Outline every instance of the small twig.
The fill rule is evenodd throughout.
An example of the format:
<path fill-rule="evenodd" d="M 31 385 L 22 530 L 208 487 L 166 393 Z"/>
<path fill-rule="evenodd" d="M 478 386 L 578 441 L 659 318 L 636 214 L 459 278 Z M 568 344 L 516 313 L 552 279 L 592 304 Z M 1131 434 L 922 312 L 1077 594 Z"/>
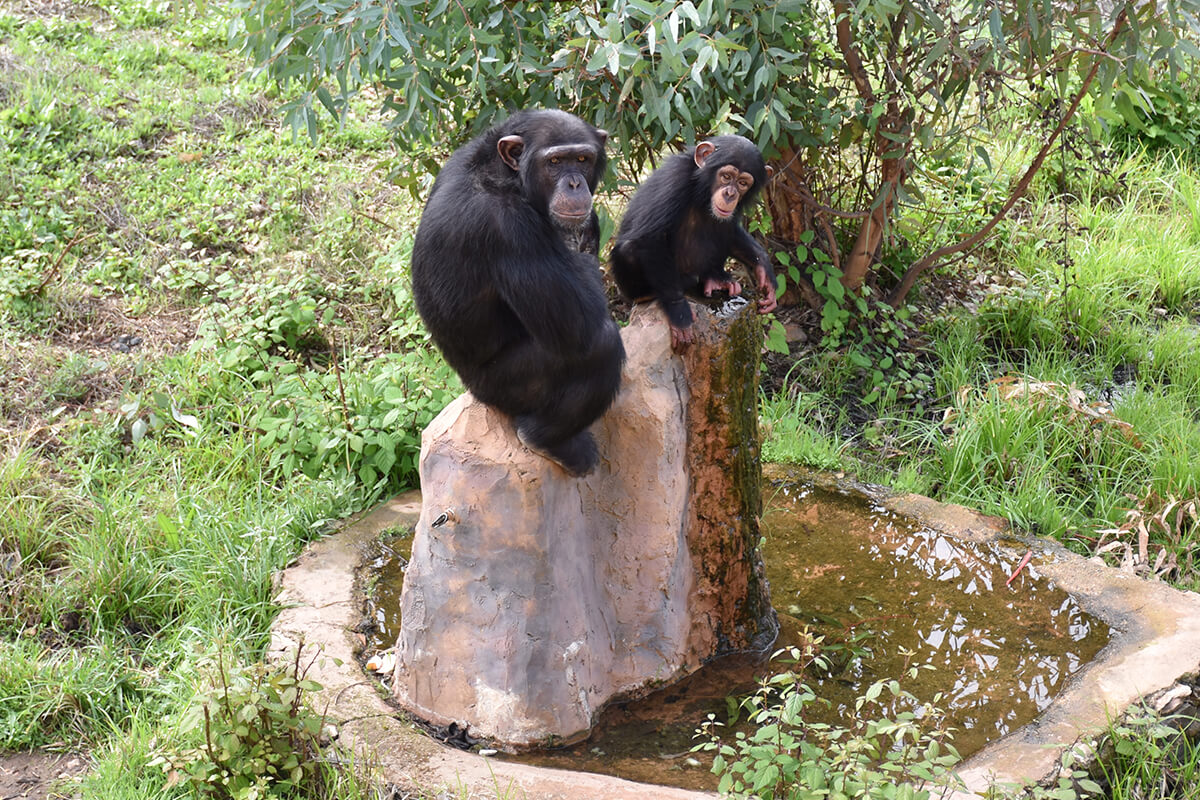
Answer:
<path fill-rule="evenodd" d="M 1027 566 L 1031 559 L 1033 550 L 1029 549 L 1025 553 L 1018 565 L 1006 581 L 1006 587 L 1010 587 L 1012 583 L 1024 568 Z"/>
<path fill-rule="evenodd" d="M 347 404 L 344 384 L 340 367 L 338 353 L 330 336 L 329 345 L 329 349 L 333 367 L 338 387 L 341 406 L 343 412 L 344 424 L 347 432 L 353 433 L 353 430 Z"/>
<path fill-rule="evenodd" d="M 207 703 L 203 707 L 203 712 L 205 723 L 205 732 L 206 744 L 209 756 L 213 764 L 219 765 L 222 763 L 218 758 L 212 741 L 211 732 L 211 722 L 210 713 Z"/>
<path fill-rule="evenodd" d="M 355 213 L 360 216 L 367 218 L 393 231 L 397 230 L 396 226 L 366 211 L 360 210 L 356 210 Z"/>
<path fill-rule="evenodd" d="M 92 238 L 94 234 L 82 235 L 84 234 L 78 234 L 70 240 L 62 250 L 54 263 L 46 273 L 36 288 L 34 294 L 39 295 L 46 289 L 49 284 L 58 274 L 65 258 L 69 251 L 79 242 Z"/>

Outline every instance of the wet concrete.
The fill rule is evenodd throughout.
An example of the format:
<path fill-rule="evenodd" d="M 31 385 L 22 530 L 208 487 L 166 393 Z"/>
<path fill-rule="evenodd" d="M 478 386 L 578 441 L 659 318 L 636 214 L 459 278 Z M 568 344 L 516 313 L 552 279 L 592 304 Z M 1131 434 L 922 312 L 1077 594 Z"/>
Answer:
<path fill-rule="evenodd" d="M 782 482 L 807 481 L 826 490 L 858 496 L 887 513 L 908 517 L 962 552 L 995 551 L 1002 565 L 1013 566 L 1029 548 L 1035 573 L 1071 595 L 1080 608 L 1103 622 L 1111 631 L 1110 641 L 1094 662 L 1080 666 L 1072 680 L 1062 680 L 1062 693 L 1030 723 L 1005 722 L 1015 729 L 971 757 L 959 770 L 970 796 L 994 784 L 1038 780 L 1056 772 L 1062 751 L 1081 737 L 1096 733 L 1134 701 L 1167 692 L 1181 679 L 1194 680 L 1200 664 L 1200 596 L 1135 578 L 1075 556 L 1053 542 L 1016 535 L 1003 521 L 913 495 L 896 496 L 813 473 L 786 473 L 774 468 L 767 476 Z M 368 753 L 380 763 L 388 779 L 404 787 L 448 787 L 468 797 L 494 797 L 512 785 L 528 798 L 687 798 L 713 795 L 659 786 L 652 787 L 606 776 L 497 761 L 441 746 L 394 717 L 395 713 L 357 666 L 354 656 L 370 645 L 364 632 L 375 626 L 364 614 L 362 589 L 355 584 L 356 569 L 380 553 L 377 543 L 382 532 L 403 530 L 415 523 L 420 498 L 414 493 L 388 503 L 346 526 L 342 532 L 314 544 L 283 576 L 280 600 L 285 607 L 274 627 L 273 652 L 284 653 L 303 639 L 308 647 L 323 646 L 326 656 L 313 676 L 326 687 L 317 703 L 341 723 L 341 744 Z M 794 603 L 803 615 L 805 602 Z"/>

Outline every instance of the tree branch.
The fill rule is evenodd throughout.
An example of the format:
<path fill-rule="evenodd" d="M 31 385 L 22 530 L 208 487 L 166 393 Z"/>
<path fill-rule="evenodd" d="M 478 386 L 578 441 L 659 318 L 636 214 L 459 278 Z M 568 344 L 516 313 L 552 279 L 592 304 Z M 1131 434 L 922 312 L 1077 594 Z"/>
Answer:
<path fill-rule="evenodd" d="M 1074 116 L 1082 99 L 1086 96 L 1104 58 L 1111 58 L 1111 46 L 1128 21 L 1126 9 L 1121 9 L 1103 49 L 1099 51 L 1086 77 L 1054 130 L 1038 152 L 1002 207 L 976 232 L 954 244 L 940 248 L 922 258 L 909 267 L 899 283 L 887 297 L 887 302 L 895 308 L 902 302 L 921 275 L 938 265 L 947 257 L 972 248 L 988 237 L 996 226 L 1022 197 L 1066 126 Z"/>

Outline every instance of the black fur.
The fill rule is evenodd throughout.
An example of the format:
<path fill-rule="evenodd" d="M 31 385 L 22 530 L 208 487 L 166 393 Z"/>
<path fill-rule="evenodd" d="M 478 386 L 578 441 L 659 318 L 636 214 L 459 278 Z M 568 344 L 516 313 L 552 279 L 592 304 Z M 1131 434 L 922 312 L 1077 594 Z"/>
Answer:
<path fill-rule="evenodd" d="M 562 111 L 521 111 L 456 151 L 438 174 L 424 210 L 413 247 L 412 276 L 416 305 L 435 343 L 477 399 L 513 417 L 522 441 L 553 459 L 574 475 L 592 470 L 599 456 L 588 427 L 607 410 L 618 391 L 624 352 L 618 330 L 609 313 L 597 260 L 598 222 L 590 200 L 606 166 L 604 147 L 607 134 Z M 565 154 L 552 164 L 551 154 Z"/>
<path fill-rule="evenodd" d="M 693 317 L 684 295 L 702 290 L 705 280 L 731 281 L 724 265 L 731 256 L 752 270 L 764 269 L 772 287 L 776 280 L 766 251 L 744 230 L 741 221 L 744 209 L 753 203 L 769 177 L 762 155 L 754 144 L 741 136 L 721 136 L 706 140 L 717 148 L 699 168 L 695 162 L 695 147 L 671 157 L 647 178 L 634 195 L 622 220 L 611 256 L 612 275 L 622 293 L 634 301 L 654 297 L 661 303 L 673 328 L 688 329 Z M 720 167 L 732 164 L 755 178 L 751 189 L 740 199 L 732 218 L 720 219 L 713 215 L 710 205 Z"/>

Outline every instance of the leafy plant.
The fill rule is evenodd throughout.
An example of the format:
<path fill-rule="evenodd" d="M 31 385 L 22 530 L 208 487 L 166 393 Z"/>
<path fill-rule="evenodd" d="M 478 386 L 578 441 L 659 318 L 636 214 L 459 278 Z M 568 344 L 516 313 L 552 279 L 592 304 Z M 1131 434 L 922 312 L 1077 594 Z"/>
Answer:
<path fill-rule="evenodd" d="M 900 798 L 924 800 L 933 793 L 926 787 L 949 784 L 953 779 L 952 766 L 959 761 L 936 698 L 925 704 L 901 688 L 897 679 L 874 682 L 856 702 L 856 722 L 850 727 L 807 721 L 806 709 L 820 699 L 803 681 L 803 672 L 810 667 L 828 669 L 821 651 L 822 638 L 807 633 L 802 643 L 779 652 L 794 666 L 764 681 L 759 690 L 742 702 L 756 728 L 751 733 L 737 732 L 731 740 L 722 737 L 722 725 L 712 714 L 697 734 L 707 740 L 694 747 L 694 751 L 715 752 L 712 771 L 720 776 L 719 791 L 741 797 L 751 796 L 763 800 L 812 800 L 829 797 L 858 798 Z M 886 700 L 910 707 L 889 719 L 883 712 Z M 914 678 L 918 668 L 912 668 L 907 675 Z"/>
<path fill-rule="evenodd" d="M 794 250 L 775 253 L 784 273 L 779 277 L 798 287 L 806 276 L 814 292 L 820 296 L 822 347 L 828 351 L 839 351 L 836 357 L 849 378 L 852 389 L 866 406 L 888 407 L 903 399 L 912 401 L 928 393 L 932 378 L 919 362 L 917 353 L 907 345 L 912 327 L 912 309 L 905 305 L 895 308 L 879 300 L 870 288 L 865 286 L 856 292 L 848 290 L 842 280 L 843 274 L 824 250 L 813 246 L 814 231 L 804 231 Z"/>
<path fill-rule="evenodd" d="M 185 714 L 181 732 L 199 744 L 179 750 L 167 750 L 156 754 L 150 765 L 161 767 L 168 777 L 168 784 L 187 783 L 203 796 L 231 800 L 255 800 L 259 798 L 285 796 L 294 791 L 314 789 L 313 783 L 320 777 L 319 758 L 324 717 L 311 711 L 306 704 L 306 694 L 323 688 L 306 677 L 319 653 L 304 664 L 300 647 L 291 662 L 283 666 L 267 666 L 260 663 L 237 670 L 228 669 L 219 655 L 211 688 L 201 693 Z"/>
<path fill-rule="evenodd" d="M 1200 146 L 1200 95 L 1195 74 L 1162 74 L 1158 82 L 1141 88 L 1139 92 L 1123 95 L 1115 113 L 1111 115 L 1110 136 L 1114 143 L 1126 149 L 1171 150 L 1189 156 Z"/>
<path fill-rule="evenodd" d="M 1195 720 L 1185 715 L 1180 717 L 1163 716 L 1145 707 L 1138 707 L 1121 719 L 1109 725 L 1101 751 L 1112 756 L 1098 759 L 1096 776 L 1107 788 L 1107 796 L 1115 800 L 1165 796 L 1189 797 L 1200 783 L 1200 745 L 1188 731 L 1195 726 Z"/>
<path fill-rule="evenodd" d="M 274 276 L 260 284 L 242 286 L 227 272 L 213 278 L 223 304 L 214 320 L 201 328 L 197 349 L 211 350 L 215 357 L 201 368 L 210 394 L 237 400 L 246 410 L 240 423 L 259 432 L 273 471 L 283 476 L 298 471 L 312 478 L 329 475 L 347 475 L 361 484 L 371 498 L 415 483 L 421 431 L 461 389 L 457 378 L 428 344 L 405 289 L 397 289 L 390 299 L 397 305 L 393 334 L 402 340 L 400 351 L 372 355 L 332 344 L 333 333 L 344 325 L 337 317 L 338 301 L 305 274 Z M 157 423 L 181 422 L 174 407 L 155 401 L 162 413 L 146 418 L 140 431 L 154 430 Z M 132 402 L 124 409 L 139 413 Z"/>
<path fill-rule="evenodd" d="M 1134 705 L 1122 718 L 1111 720 L 1106 731 L 1096 740 L 1082 742 L 1067 752 L 1058 774 L 1045 785 L 1017 786 L 996 786 L 992 796 L 1030 800 L 1079 800 L 1101 797 L 1111 800 L 1143 800 L 1147 798 L 1191 798 L 1200 782 L 1200 745 L 1188 732 L 1195 726 L 1195 719 L 1187 715 L 1177 716 L 1160 714 L 1146 705 Z"/>

